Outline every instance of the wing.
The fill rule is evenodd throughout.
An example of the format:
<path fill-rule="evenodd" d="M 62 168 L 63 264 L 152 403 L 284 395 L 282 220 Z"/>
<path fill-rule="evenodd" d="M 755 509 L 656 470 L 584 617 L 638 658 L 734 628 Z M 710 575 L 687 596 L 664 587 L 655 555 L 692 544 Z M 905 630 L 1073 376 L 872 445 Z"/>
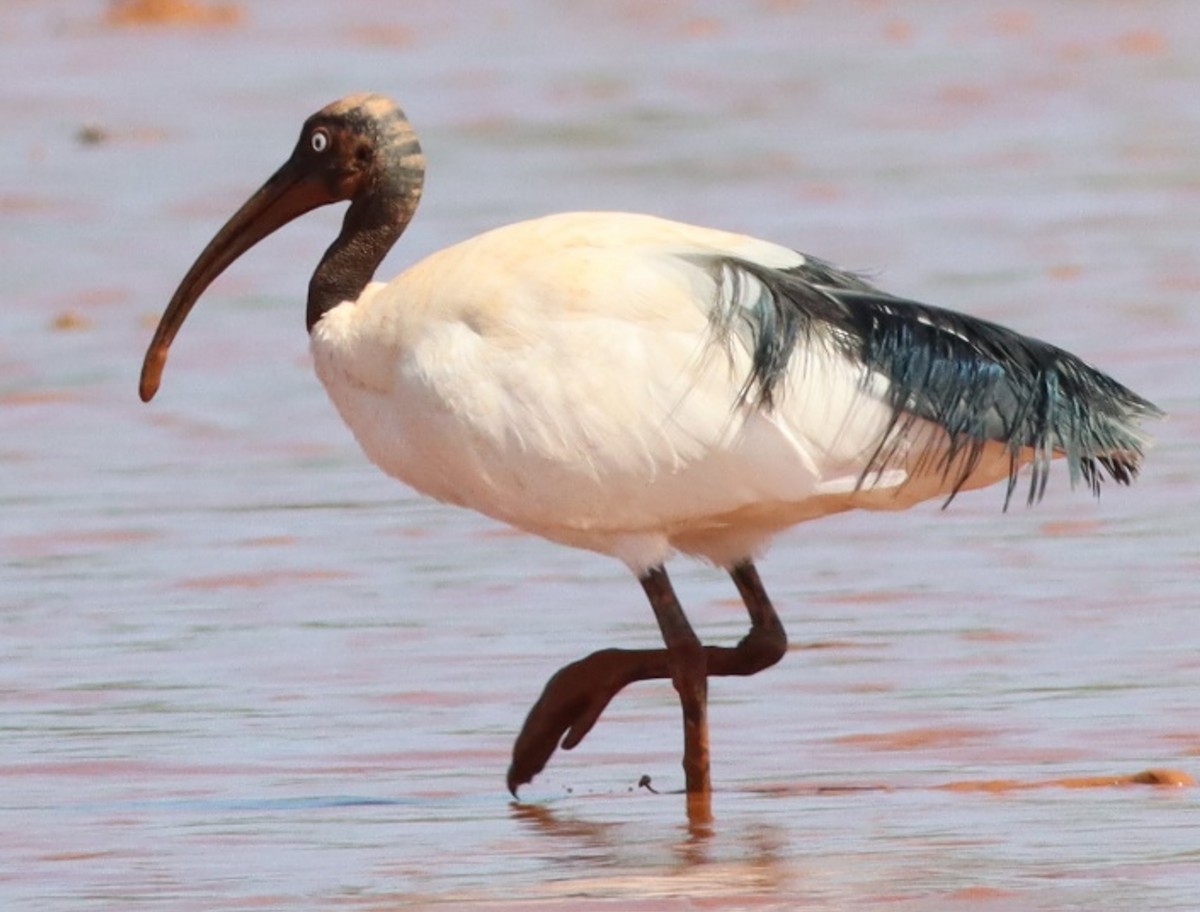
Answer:
<path fill-rule="evenodd" d="M 710 316 L 714 341 L 723 348 L 742 347 L 753 357 L 741 391 L 741 401 L 769 411 L 775 408 L 793 371 L 795 360 L 821 342 L 832 346 L 862 368 L 866 386 L 882 379 L 892 416 L 890 429 L 881 441 L 863 477 L 887 467 L 916 420 L 930 421 L 944 430 L 950 444 L 931 456 L 948 476 L 950 497 L 966 482 L 988 442 L 1004 443 L 1011 455 L 1006 505 L 1016 487 L 1018 467 L 1025 461 L 1032 462 L 1029 502 L 1043 496 L 1050 459 L 1065 455 L 1073 484 L 1081 478 L 1098 494 L 1104 476 L 1126 485 L 1137 475 L 1147 440 L 1140 422 L 1162 414 L 1154 405 L 1065 350 L 981 319 L 887 295 L 859 277 L 812 258 L 787 269 L 770 268 L 745 259 L 709 256 L 695 258 L 712 275 L 718 289 Z"/>

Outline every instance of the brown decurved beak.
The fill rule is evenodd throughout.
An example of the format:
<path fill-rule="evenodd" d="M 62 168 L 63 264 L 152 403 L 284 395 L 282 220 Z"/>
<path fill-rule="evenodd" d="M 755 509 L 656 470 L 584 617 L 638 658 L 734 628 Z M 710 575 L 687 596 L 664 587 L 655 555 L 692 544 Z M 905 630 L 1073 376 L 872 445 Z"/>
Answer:
<path fill-rule="evenodd" d="M 322 205 L 336 201 L 323 184 L 292 159 L 280 168 L 263 186 L 248 199 L 211 240 L 186 274 L 163 314 L 144 358 L 139 387 L 141 400 L 148 403 L 158 390 L 170 345 L 196 301 L 209 285 L 237 258 L 261 240 L 293 219 Z"/>

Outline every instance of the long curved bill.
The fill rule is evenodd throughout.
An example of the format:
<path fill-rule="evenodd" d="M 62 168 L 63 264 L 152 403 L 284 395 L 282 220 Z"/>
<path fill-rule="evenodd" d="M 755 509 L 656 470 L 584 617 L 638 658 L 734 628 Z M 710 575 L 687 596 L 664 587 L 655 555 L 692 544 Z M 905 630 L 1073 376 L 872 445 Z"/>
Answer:
<path fill-rule="evenodd" d="M 142 401 L 149 402 L 158 390 L 170 346 L 187 316 L 202 293 L 237 258 L 261 240 L 290 221 L 319 206 L 335 201 L 325 186 L 293 158 L 286 163 L 257 191 L 247 200 L 211 240 L 188 271 L 163 313 L 145 356 L 140 379 L 139 392 Z"/>

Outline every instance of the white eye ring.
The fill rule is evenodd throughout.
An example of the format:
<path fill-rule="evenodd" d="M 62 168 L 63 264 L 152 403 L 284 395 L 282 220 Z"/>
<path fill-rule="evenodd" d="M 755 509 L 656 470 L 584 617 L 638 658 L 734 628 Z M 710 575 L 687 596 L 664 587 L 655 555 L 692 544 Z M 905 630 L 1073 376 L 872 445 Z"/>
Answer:
<path fill-rule="evenodd" d="M 311 148 L 318 153 L 325 152 L 329 145 L 329 135 L 323 130 L 317 130 L 312 135 L 310 139 Z"/>

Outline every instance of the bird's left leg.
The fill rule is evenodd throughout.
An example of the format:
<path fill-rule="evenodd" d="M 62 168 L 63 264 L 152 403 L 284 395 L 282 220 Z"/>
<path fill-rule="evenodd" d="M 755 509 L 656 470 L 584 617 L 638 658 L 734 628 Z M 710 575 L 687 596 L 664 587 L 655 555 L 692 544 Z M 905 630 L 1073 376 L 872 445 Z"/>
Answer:
<path fill-rule="evenodd" d="M 539 699 L 530 711 L 515 744 L 506 784 L 513 793 L 540 772 L 559 745 L 568 751 L 580 743 L 613 697 L 628 684 L 651 679 L 675 679 L 667 648 L 633 650 L 611 648 L 598 651 L 565 666 L 548 681 Z M 735 647 L 702 646 L 707 675 L 752 675 L 778 662 L 787 650 L 786 634 L 751 562 L 745 561 L 728 570 L 750 614 L 751 629 Z M 682 613 L 665 572 L 661 567 L 650 571 L 640 580 L 653 605 L 657 601 L 667 606 L 666 614 Z"/>

